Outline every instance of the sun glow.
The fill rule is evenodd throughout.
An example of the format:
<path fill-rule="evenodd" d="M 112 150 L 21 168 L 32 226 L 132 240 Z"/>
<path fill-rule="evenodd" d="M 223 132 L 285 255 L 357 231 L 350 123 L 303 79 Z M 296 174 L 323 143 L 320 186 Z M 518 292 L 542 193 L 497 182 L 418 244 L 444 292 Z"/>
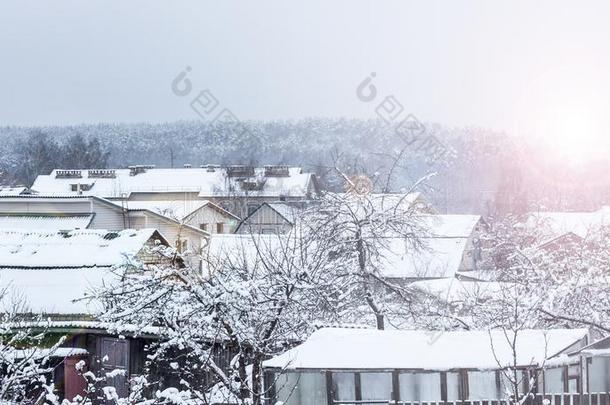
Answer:
<path fill-rule="evenodd" d="M 551 110 L 544 120 L 541 136 L 547 145 L 549 150 L 561 158 L 566 160 L 570 163 L 581 164 L 593 159 L 598 155 L 605 142 L 602 133 L 601 123 L 594 111 L 583 104 L 566 102 L 563 106 Z"/>
<path fill-rule="evenodd" d="M 549 153 L 549 157 L 558 158 L 573 165 L 582 165 L 608 155 L 610 148 L 610 103 L 596 79 L 600 73 L 594 70 L 587 72 L 571 68 L 559 68 L 546 72 L 531 83 L 526 94 L 522 94 L 520 104 L 517 108 L 521 115 L 519 119 L 521 126 L 519 130 L 538 140 Z"/>

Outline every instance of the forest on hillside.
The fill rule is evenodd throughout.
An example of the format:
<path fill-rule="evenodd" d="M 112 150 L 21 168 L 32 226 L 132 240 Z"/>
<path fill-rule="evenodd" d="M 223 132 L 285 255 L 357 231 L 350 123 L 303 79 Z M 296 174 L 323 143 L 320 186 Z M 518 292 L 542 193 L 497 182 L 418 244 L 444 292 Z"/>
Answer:
<path fill-rule="evenodd" d="M 395 191 L 408 188 L 423 176 L 435 173 L 419 190 L 443 213 L 475 213 L 490 215 L 539 209 L 590 210 L 610 202 L 610 180 L 604 175 L 610 168 L 610 161 L 591 162 L 585 167 L 574 168 L 546 153 L 544 146 L 500 133 L 478 128 L 447 128 L 437 124 L 424 124 L 419 133 L 405 136 L 380 120 L 310 118 L 296 121 L 244 122 L 242 126 L 194 121 L 183 121 L 160 124 L 107 124 L 39 127 L 0 127 L 0 184 L 30 184 L 37 174 L 46 174 L 54 168 L 121 167 L 136 164 L 151 164 L 161 167 L 182 167 L 185 163 L 196 167 L 203 164 L 280 164 L 299 165 L 316 173 L 325 189 L 337 190 L 342 189 L 343 181 L 336 173 L 335 166 L 348 174 L 365 174 L 369 176 L 392 173 L 390 189 Z M 431 155 L 425 144 L 434 139 L 443 153 Z"/>

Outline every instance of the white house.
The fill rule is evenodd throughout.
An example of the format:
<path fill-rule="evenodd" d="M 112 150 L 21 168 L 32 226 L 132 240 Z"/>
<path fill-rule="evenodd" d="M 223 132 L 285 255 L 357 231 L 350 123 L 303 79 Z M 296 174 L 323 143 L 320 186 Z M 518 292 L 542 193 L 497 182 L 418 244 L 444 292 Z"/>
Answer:
<path fill-rule="evenodd" d="M 85 170 L 54 170 L 48 175 L 38 176 L 31 188 L 38 193 L 48 195 L 84 195 L 101 197 L 113 200 L 144 201 L 154 200 L 185 201 L 208 200 L 243 219 L 263 202 L 284 201 L 299 201 L 313 198 L 318 191 L 314 174 L 304 173 L 300 167 L 276 166 L 253 167 L 249 166 L 222 166 L 209 165 L 198 168 L 156 168 L 152 166 L 139 165 L 123 169 Z"/>
<path fill-rule="evenodd" d="M 143 208 L 135 208 L 123 207 L 115 202 L 92 196 L 55 196 L 29 195 L 27 196 L 0 196 L 0 228 L 65 230 L 78 229 L 100 229 L 116 231 L 126 229 L 139 229 L 152 228 L 156 229 L 174 246 L 182 252 L 190 251 L 194 253 L 199 253 L 209 237 L 209 233 L 199 228 L 161 214 L 154 210 Z"/>

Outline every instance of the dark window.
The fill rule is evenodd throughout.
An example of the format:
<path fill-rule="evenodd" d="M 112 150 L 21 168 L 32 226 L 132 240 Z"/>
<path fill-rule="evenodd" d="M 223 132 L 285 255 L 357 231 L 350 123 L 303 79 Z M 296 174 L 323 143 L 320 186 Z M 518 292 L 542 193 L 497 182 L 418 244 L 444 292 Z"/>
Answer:
<path fill-rule="evenodd" d="M 217 223 L 216 226 L 216 231 L 219 235 L 220 234 L 224 233 L 224 224 L 222 223 Z"/>
<path fill-rule="evenodd" d="M 208 230 L 208 225 L 207 223 L 203 223 L 199 225 L 200 229 L 206 231 Z"/>

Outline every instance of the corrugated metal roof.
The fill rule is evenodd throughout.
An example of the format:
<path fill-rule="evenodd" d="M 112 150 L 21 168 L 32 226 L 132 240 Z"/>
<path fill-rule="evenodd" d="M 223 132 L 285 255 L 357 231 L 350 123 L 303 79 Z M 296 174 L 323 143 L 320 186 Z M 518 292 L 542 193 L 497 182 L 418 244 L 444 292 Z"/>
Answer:
<path fill-rule="evenodd" d="M 37 230 L 62 230 L 87 229 L 94 215 L 75 215 L 71 216 L 59 215 L 39 215 L 35 214 L 29 215 L 6 215 L 0 214 L 0 229 L 14 229 Z"/>

